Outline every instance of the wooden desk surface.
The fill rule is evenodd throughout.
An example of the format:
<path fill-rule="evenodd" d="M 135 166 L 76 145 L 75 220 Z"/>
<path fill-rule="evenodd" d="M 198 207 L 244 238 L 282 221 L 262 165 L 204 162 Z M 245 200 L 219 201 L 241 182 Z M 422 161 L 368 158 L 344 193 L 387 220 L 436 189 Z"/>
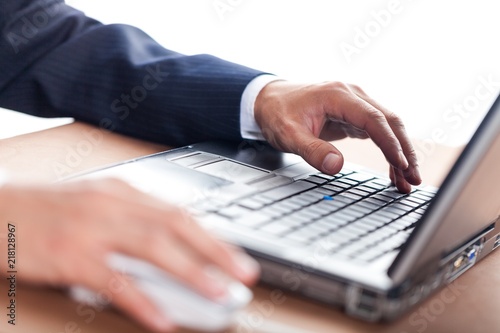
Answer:
<path fill-rule="evenodd" d="M 286 292 L 279 298 L 280 304 L 271 302 L 273 289 L 265 286 L 254 287 L 255 298 L 249 307 L 243 312 L 229 332 L 245 333 L 256 332 L 391 332 L 397 333 L 412 332 L 500 332 L 500 267 L 500 254 L 494 253 L 461 277 L 451 286 L 437 293 L 420 306 L 397 321 L 389 324 L 370 324 L 357 321 L 346 316 L 340 311 Z M 80 122 L 56 128 L 0 141 L 0 165 L 9 171 L 15 179 L 26 182 L 55 180 L 68 174 L 163 150 L 167 147 L 104 132 Z M 1 279 L 0 286 L 0 333 L 18 332 L 23 333 L 101 333 L 105 332 L 138 333 L 148 332 L 120 313 L 110 309 L 79 312 L 78 305 L 60 291 L 45 288 L 22 285 L 18 286 L 17 301 L 17 326 L 7 325 L 7 279 Z M 376 170 L 384 172 L 387 166 L 381 153 L 370 141 L 345 140 L 335 144 L 343 151 L 347 161 L 368 165 Z M 422 173 L 425 183 L 438 185 L 459 150 L 437 146 L 423 156 Z"/>

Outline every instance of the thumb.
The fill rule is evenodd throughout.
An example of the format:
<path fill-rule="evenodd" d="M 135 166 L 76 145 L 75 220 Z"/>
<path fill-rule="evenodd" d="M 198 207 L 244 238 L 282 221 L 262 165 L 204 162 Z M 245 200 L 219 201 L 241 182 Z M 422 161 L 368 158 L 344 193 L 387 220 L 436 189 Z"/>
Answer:
<path fill-rule="evenodd" d="M 297 153 L 307 162 L 312 166 L 324 173 L 332 175 L 338 173 L 342 168 L 344 161 L 343 156 L 340 151 L 329 142 L 317 138 L 311 133 L 296 133 L 295 141 L 292 145 L 294 149 L 291 149 Z"/>

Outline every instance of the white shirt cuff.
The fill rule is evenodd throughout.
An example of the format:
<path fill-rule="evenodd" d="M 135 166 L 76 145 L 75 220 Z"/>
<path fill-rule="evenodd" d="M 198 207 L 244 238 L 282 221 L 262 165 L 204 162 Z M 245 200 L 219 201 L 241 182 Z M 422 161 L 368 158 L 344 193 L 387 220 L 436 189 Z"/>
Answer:
<path fill-rule="evenodd" d="M 240 131 L 241 135 L 244 139 L 257 140 L 265 140 L 261 130 L 256 121 L 254 115 L 254 105 L 257 97 L 261 90 L 269 83 L 281 79 L 273 75 L 264 74 L 256 77 L 248 84 L 243 93 L 242 96 L 240 108 Z"/>
<path fill-rule="evenodd" d="M 0 188 L 6 184 L 8 184 L 7 183 L 9 179 L 7 172 L 2 169 L 0 169 Z"/>

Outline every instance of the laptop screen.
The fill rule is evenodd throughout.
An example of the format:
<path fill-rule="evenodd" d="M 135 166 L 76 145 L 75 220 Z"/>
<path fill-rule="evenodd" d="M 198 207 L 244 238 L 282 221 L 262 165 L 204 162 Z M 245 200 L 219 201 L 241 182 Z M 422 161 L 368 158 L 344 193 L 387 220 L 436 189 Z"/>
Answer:
<path fill-rule="evenodd" d="M 500 175 L 499 171 L 500 155 L 500 95 L 493 104 L 490 110 L 454 165 L 428 209 L 391 267 L 389 273 L 396 282 L 401 282 L 408 276 L 418 271 L 423 265 L 439 259 L 468 240 L 473 236 L 497 220 L 500 213 Z"/>

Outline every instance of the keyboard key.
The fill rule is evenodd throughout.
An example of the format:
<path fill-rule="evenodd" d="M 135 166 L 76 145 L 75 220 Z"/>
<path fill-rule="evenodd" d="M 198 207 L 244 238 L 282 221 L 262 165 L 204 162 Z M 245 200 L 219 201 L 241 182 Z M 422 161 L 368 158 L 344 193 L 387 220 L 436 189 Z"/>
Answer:
<path fill-rule="evenodd" d="M 306 225 L 301 228 L 297 229 L 297 231 L 295 232 L 305 233 L 309 236 L 311 240 L 322 236 L 328 234 L 329 230 L 320 226 L 316 225 L 315 223 L 311 223 L 311 224 Z"/>
<path fill-rule="evenodd" d="M 331 182 L 327 184 L 323 185 L 323 187 L 334 186 L 338 187 L 336 188 L 341 188 L 345 190 L 351 188 L 352 186 L 352 185 L 338 181 L 337 180 L 332 182 Z"/>
<path fill-rule="evenodd" d="M 400 192 L 396 190 L 391 188 L 392 189 L 387 189 L 380 192 L 378 193 L 385 196 L 390 197 L 394 199 L 398 199 L 407 195 L 407 194 L 400 193 Z"/>
<path fill-rule="evenodd" d="M 346 225 L 350 222 L 349 221 L 338 219 L 335 217 L 331 216 L 327 216 L 313 222 L 315 224 L 323 226 L 329 230 L 334 230 Z"/>
<path fill-rule="evenodd" d="M 332 214 L 327 217 L 332 220 L 336 220 L 346 222 L 351 222 L 355 220 L 356 218 L 341 211 Z"/>
<path fill-rule="evenodd" d="M 310 242 L 313 239 L 317 238 L 322 233 L 317 230 L 304 227 L 304 228 L 295 229 L 295 230 L 285 236 L 285 238 L 288 238 L 306 243 Z"/>
<path fill-rule="evenodd" d="M 328 181 L 330 181 L 338 177 L 339 176 L 334 175 L 330 175 L 322 173 L 320 173 L 315 175 L 316 177 L 320 177 L 327 180 Z"/>
<path fill-rule="evenodd" d="M 194 204 L 194 206 L 197 210 L 201 211 L 210 212 L 214 212 L 221 208 L 222 207 L 224 207 L 224 204 L 211 200 L 205 200 L 203 201 L 199 201 Z"/>
<path fill-rule="evenodd" d="M 391 220 L 392 219 L 384 215 L 378 214 L 377 215 L 378 211 L 364 217 L 364 219 L 368 218 L 367 219 L 375 220 L 385 223 L 383 224 L 390 222 Z"/>
<path fill-rule="evenodd" d="M 313 219 L 313 218 L 307 214 L 298 215 L 299 211 L 298 213 L 296 213 L 282 217 L 282 218 L 280 219 L 298 221 L 295 223 L 306 224 L 307 224 L 314 220 Z"/>
<path fill-rule="evenodd" d="M 334 198 L 339 201 L 345 202 L 349 204 L 357 201 L 361 198 L 360 197 L 356 195 L 347 193 L 345 192 L 341 192 L 343 193 L 336 194 Z"/>
<path fill-rule="evenodd" d="M 362 223 L 370 226 L 375 229 L 381 227 L 386 224 L 386 223 L 387 222 L 376 219 L 374 219 L 369 217 L 365 217 L 355 222 L 358 223 Z"/>
<path fill-rule="evenodd" d="M 259 212 L 254 212 L 250 214 L 247 214 L 234 220 L 235 223 L 251 227 L 257 227 L 262 225 L 270 220 L 270 217 Z"/>
<path fill-rule="evenodd" d="M 299 209 L 303 207 L 303 205 L 291 202 L 287 200 L 286 200 L 273 204 L 272 206 L 277 208 L 282 209 L 286 212 L 288 212 L 290 213 Z"/>
<path fill-rule="evenodd" d="M 374 209 L 370 209 L 361 205 L 361 202 L 359 202 L 349 206 L 349 211 L 354 211 L 364 215 L 369 214 L 374 211 L 372 210 Z"/>
<path fill-rule="evenodd" d="M 399 217 L 400 215 L 394 213 L 389 211 L 385 208 L 384 208 L 374 213 L 377 216 L 381 216 L 387 218 L 391 221 Z"/>
<path fill-rule="evenodd" d="M 259 201 L 252 198 L 247 198 L 249 199 L 244 199 L 238 202 L 239 205 L 249 209 L 256 210 L 261 208 L 265 205 L 263 203 Z"/>
<path fill-rule="evenodd" d="M 356 241 L 349 244 L 342 246 L 340 246 L 336 252 L 338 254 L 342 254 L 348 256 L 352 256 L 356 254 L 356 253 L 366 249 L 366 244 L 365 244 L 361 241 Z"/>
<path fill-rule="evenodd" d="M 413 208 L 407 205 L 405 205 L 399 202 L 394 202 L 396 203 L 393 203 L 389 206 L 400 210 L 401 210 L 405 212 L 408 212 L 412 210 Z"/>
<path fill-rule="evenodd" d="M 390 222 L 390 224 L 389 225 L 399 231 L 403 230 L 412 225 L 414 223 L 404 219 L 397 219 L 397 220 Z"/>
<path fill-rule="evenodd" d="M 306 192 L 309 194 L 311 194 L 319 197 L 328 196 L 335 194 L 335 192 L 326 188 L 323 188 L 319 187 Z"/>
<path fill-rule="evenodd" d="M 367 233 L 366 229 L 362 227 L 361 227 L 355 223 L 352 223 L 338 230 L 338 232 L 348 233 L 349 234 L 356 237 L 357 238 L 362 235 Z"/>
<path fill-rule="evenodd" d="M 275 201 L 281 200 L 291 196 L 305 191 L 315 187 L 315 184 L 304 181 L 298 181 L 293 183 L 286 185 L 267 191 L 262 194 L 263 197 L 269 198 Z"/>
<path fill-rule="evenodd" d="M 288 226 L 292 229 L 298 228 L 306 224 L 307 221 L 303 221 L 302 219 L 293 217 L 294 216 L 285 216 L 272 222 L 273 223 L 277 223 L 282 224 Z"/>
<path fill-rule="evenodd" d="M 389 203 L 395 200 L 393 198 L 380 194 L 383 192 L 380 192 L 370 197 L 371 198 L 379 200 L 384 202 L 385 203 Z"/>
<path fill-rule="evenodd" d="M 405 198 L 399 201 L 398 202 L 402 204 L 404 204 L 413 208 L 417 208 L 420 204 L 417 203 L 413 201 L 408 200 L 408 198 Z"/>
<path fill-rule="evenodd" d="M 262 231 L 272 234 L 276 236 L 280 236 L 289 232 L 293 229 L 289 226 L 284 224 L 274 222 L 265 225 L 259 229 Z"/>
<path fill-rule="evenodd" d="M 385 212 L 389 212 L 395 214 L 397 215 L 395 216 L 401 216 L 407 213 L 407 211 L 403 210 L 398 208 L 393 205 L 389 205 L 381 209 L 381 211 Z"/>
<path fill-rule="evenodd" d="M 358 238 L 362 233 L 358 230 L 350 229 L 346 229 L 346 227 L 343 227 L 339 229 L 334 231 L 335 232 L 331 233 L 345 240 L 346 244 L 348 242 L 350 242 Z"/>
<path fill-rule="evenodd" d="M 340 226 L 335 226 L 331 223 L 329 223 L 320 219 L 321 220 L 317 220 L 313 221 L 306 226 L 308 228 L 316 229 L 324 233 L 326 233 L 332 231 L 332 230 L 337 228 Z"/>
<path fill-rule="evenodd" d="M 341 175 L 345 175 L 353 173 L 354 171 L 350 169 L 346 168 L 342 168 L 340 172 L 338 173 Z"/>
<path fill-rule="evenodd" d="M 330 248 L 332 250 L 336 248 L 341 245 L 343 246 L 351 242 L 356 238 L 351 236 L 344 233 L 342 233 L 338 232 L 342 229 L 338 229 L 323 236 L 316 241 L 320 243 L 326 247 Z"/>
<path fill-rule="evenodd" d="M 349 227 L 353 227 L 363 231 L 366 233 L 376 230 L 379 227 L 374 225 L 375 224 L 365 223 L 367 222 L 362 220 L 358 220 L 354 222 L 353 221 L 350 225 L 349 223 Z"/>
<path fill-rule="evenodd" d="M 349 193 L 355 194 L 361 197 L 365 197 L 371 194 L 365 191 L 361 191 L 363 190 L 358 189 L 358 187 L 354 187 L 356 188 L 349 189 L 348 191 L 345 191 Z"/>
<path fill-rule="evenodd" d="M 265 197 L 259 194 L 260 195 L 256 195 L 252 197 L 251 198 L 251 199 L 261 203 L 264 205 L 268 205 L 274 202 L 275 201 L 274 199 Z"/>
<path fill-rule="evenodd" d="M 369 194 L 373 194 L 378 192 L 379 190 L 366 186 L 363 184 L 355 187 L 358 190 L 365 192 Z"/>
<path fill-rule="evenodd" d="M 370 182 L 363 183 L 363 186 L 371 188 L 377 190 L 382 190 L 386 188 L 388 186 L 382 185 L 373 181 L 368 181 Z"/>
<path fill-rule="evenodd" d="M 305 206 L 318 201 L 322 200 L 323 196 L 324 195 L 314 195 L 308 192 L 307 192 L 300 194 L 285 200 L 292 200 L 294 199 L 300 201 L 298 202 L 306 203 L 306 205 Z"/>
<path fill-rule="evenodd" d="M 370 182 L 377 184 L 378 184 L 385 187 L 390 187 L 395 188 L 390 180 L 389 180 L 378 178 L 375 179 Z"/>
<path fill-rule="evenodd" d="M 327 185 L 323 185 L 322 188 L 332 191 L 333 193 L 337 193 L 341 192 L 345 190 L 345 188 L 330 184 L 325 184 Z"/>
<path fill-rule="evenodd" d="M 302 234 L 296 231 L 294 231 L 284 236 L 284 238 L 300 243 L 305 244 L 309 243 L 310 239 L 310 238 L 308 235 Z"/>
<path fill-rule="evenodd" d="M 428 200 L 434 198 L 435 194 L 435 193 L 422 190 L 417 190 L 414 195 L 418 196 L 419 197 L 427 198 Z"/>
<path fill-rule="evenodd" d="M 419 208 L 415 210 L 414 213 L 422 215 L 425 213 L 426 209 L 420 208 Z"/>
<path fill-rule="evenodd" d="M 373 232 L 368 234 L 364 237 L 362 241 L 367 243 L 367 245 L 371 244 L 375 244 L 391 235 L 394 231 L 381 228 L 382 229 L 378 229 Z"/>
<path fill-rule="evenodd" d="M 220 209 L 217 213 L 220 215 L 222 215 L 232 219 L 235 218 L 251 213 L 251 210 L 248 209 L 237 205 L 233 205 Z"/>
<path fill-rule="evenodd" d="M 317 219 L 324 215 L 327 215 L 323 212 L 325 211 L 318 210 L 317 207 L 313 206 L 309 206 L 297 213 L 300 214 L 306 214 L 312 217 L 312 219 Z"/>
<path fill-rule="evenodd" d="M 355 219 L 357 219 L 365 215 L 365 214 L 355 210 L 351 209 L 352 205 L 348 207 L 347 207 L 339 212 L 341 212 L 344 214 L 351 216 Z"/>
<path fill-rule="evenodd" d="M 331 213 L 340 209 L 346 206 L 347 205 L 343 202 L 338 201 L 334 199 L 332 200 L 323 200 L 316 203 L 311 206 L 311 207 L 315 207 L 320 210 L 324 212 L 324 215 Z"/>
<path fill-rule="evenodd" d="M 377 208 L 381 208 L 381 207 L 386 205 L 387 202 L 376 198 L 370 197 L 363 199 L 362 201 L 363 203 L 367 203 L 366 202 L 374 204 Z"/>
<path fill-rule="evenodd" d="M 277 208 L 273 206 L 267 206 L 259 211 L 260 213 L 270 217 L 273 218 L 281 217 L 282 216 L 289 213 L 287 212 L 289 211 L 285 211 L 282 209 Z"/>
<path fill-rule="evenodd" d="M 305 179 L 305 180 L 312 183 L 319 185 L 323 184 L 327 182 L 327 180 L 321 177 L 313 176 L 311 176 Z"/>
<path fill-rule="evenodd" d="M 370 211 L 374 211 L 380 208 L 381 208 L 382 203 L 380 202 L 373 203 L 368 201 L 366 200 L 368 199 L 363 199 L 355 204 L 356 206 L 360 206 L 369 209 Z"/>
<path fill-rule="evenodd" d="M 414 196 L 409 195 L 411 196 L 406 197 L 405 199 L 413 202 L 419 205 L 425 204 L 427 201 L 428 200 L 424 200 Z"/>
<path fill-rule="evenodd" d="M 313 220 L 318 218 L 321 215 L 317 215 L 319 214 L 313 212 L 313 213 L 304 210 L 300 210 L 300 211 L 293 213 L 291 216 L 298 218 L 305 222 L 309 222 Z"/>
<path fill-rule="evenodd" d="M 351 185 L 350 187 L 352 187 L 359 184 L 359 182 L 345 178 L 339 178 L 338 181 L 335 182 L 335 184 L 344 183 L 344 184 Z"/>
<path fill-rule="evenodd" d="M 410 213 L 406 215 L 400 218 L 400 219 L 404 219 L 406 221 L 413 223 L 414 223 L 421 219 L 420 218 L 421 216 L 415 213 Z"/>
<path fill-rule="evenodd" d="M 361 172 L 355 172 L 353 173 L 348 175 L 343 178 L 353 180 L 359 182 L 364 182 L 370 180 L 374 178 L 374 176 Z"/>

